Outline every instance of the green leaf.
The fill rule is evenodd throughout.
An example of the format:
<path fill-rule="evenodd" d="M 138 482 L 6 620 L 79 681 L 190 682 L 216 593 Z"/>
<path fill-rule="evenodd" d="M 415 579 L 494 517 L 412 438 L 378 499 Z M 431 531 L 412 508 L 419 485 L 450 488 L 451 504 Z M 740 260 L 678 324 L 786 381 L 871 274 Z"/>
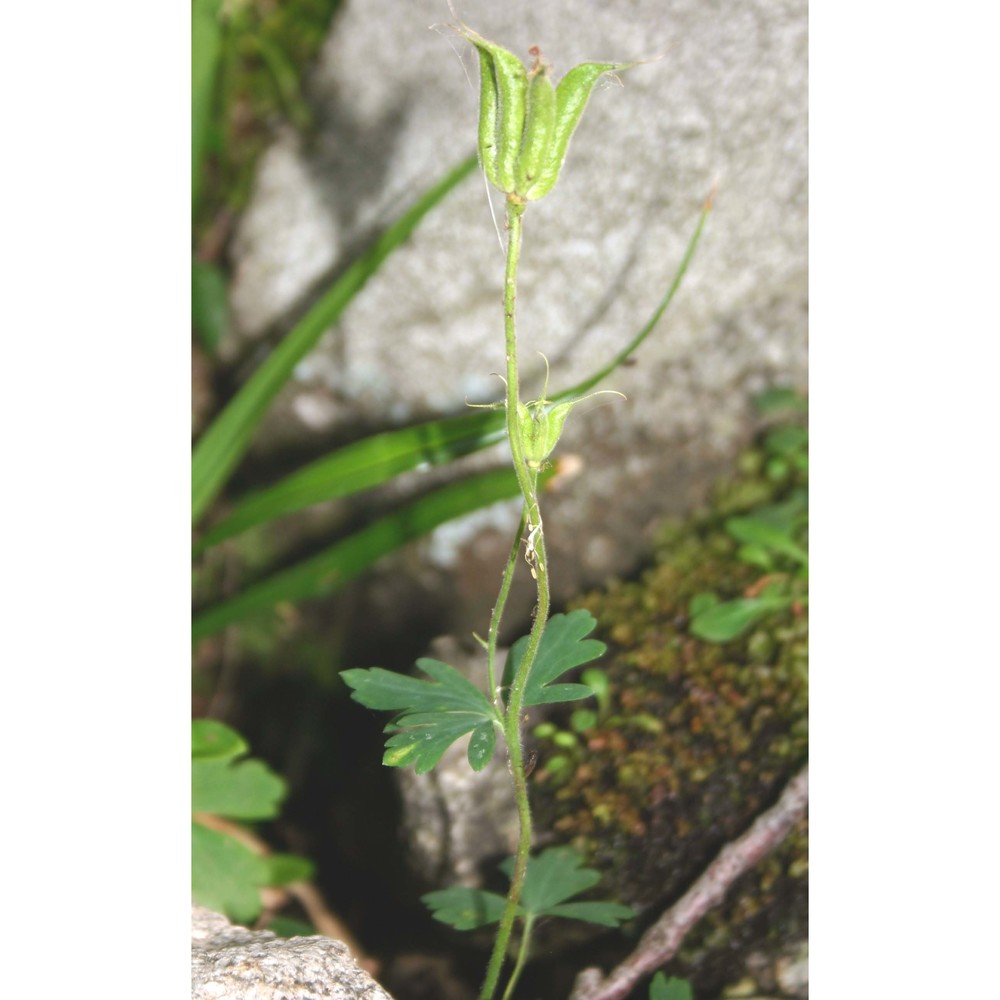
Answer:
<path fill-rule="evenodd" d="M 313 877 L 315 871 L 315 867 L 312 862 L 305 858 L 294 854 L 279 854 L 270 855 L 264 859 L 266 863 L 268 872 L 266 885 L 271 886 L 284 886 L 299 882 L 307 881 Z"/>
<path fill-rule="evenodd" d="M 726 531 L 740 542 L 773 550 L 804 564 L 808 564 L 808 555 L 791 537 L 791 525 L 778 524 L 759 513 L 743 517 L 732 517 L 726 520 L 725 525 Z"/>
<path fill-rule="evenodd" d="M 775 388 L 761 393 L 752 401 L 758 413 L 762 415 L 768 415 L 785 410 L 803 411 L 807 409 L 807 400 L 792 388 Z"/>
<path fill-rule="evenodd" d="M 552 684 L 555 680 L 571 669 L 599 658 L 607 651 L 605 644 L 597 640 L 584 638 L 596 627 L 596 621 L 585 609 L 578 609 L 567 614 L 558 614 L 551 617 L 547 623 L 526 683 L 524 701 L 524 707 L 577 700 L 592 696 L 593 692 L 587 685 L 574 683 Z M 528 640 L 526 635 L 515 642 L 509 653 L 503 677 L 503 685 L 509 688 L 523 657 Z"/>
<path fill-rule="evenodd" d="M 438 465 L 489 446 L 504 438 L 505 416 L 501 409 L 430 422 L 403 430 L 386 432 L 350 445 L 314 462 L 270 487 L 237 502 L 230 515 L 209 530 L 195 545 L 195 554 L 252 526 L 318 503 L 354 493 L 380 484 L 403 472 L 409 471 L 424 463 Z M 665 295 L 646 324 L 611 362 L 580 383 L 556 394 L 549 404 L 576 398 L 595 386 L 620 366 L 651 333 L 676 294 L 699 240 L 711 206 L 707 201 L 683 258 Z"/>
<path fill-rule="evenodd" d="M 389 227 L 369 250 L 355 261 L 282 341 L 233 398 L 197 443 L 192 460 L 192 518 L 197 523 L 245 453 L 257 427 L 274 398 L 291 376 L 297 364 L 316 344 L 325 331 L 335 324 L 348 304 L 389 255 L 409 237 L 423 217 L 449 192 L 475 169 L 476 158 L 469 158 L 449 173 Z"/>
<path fill-rule="evenodd" d="M 586 901 L 582 902 L 557 904 L 545 910 L 545 915 L 579 920 L 612 928 L 616 928 L 623 922 L 633 918 L 636 914 L 632 908 L 613 902 Z"/>
<path fill-rule="evenodd" d="M 529 860 L 520 906 L 527 912 L 539 916 L 546 913 L 553 907 L 597 884 L 601 877 L 598 871 L 583 867 L 583 858 L 574 848 L 562 846 L 549 848 Z M 509 858 L 500 865 L 501 870 L 510 878 L 515 863 L 513 858 Z"/>
<path fill-rule="evenodd" d="M 688 611 L 689 617 L 693 618 L 701 614 L 708 609 L 717 605 L 720 603 L 720 599 L 714 592 L 699 592 L 692 596 L 689 602 Z"/>
<path fill-rule="evenodd" d="M 213 264 L 196 260 L 192 261 L 192 325 L 202 345 L 213 354 L 227 331 L 229 319 L 228 297 L 225 278 L 220 268 Z"/>
<path fill-rule="evenodd" d="M 788 457 L 803 451 L 808 442 L 808 432 L 806 428 L 798 425 L 774 427 L 766 436 L 764 444 L 766 449 L 770 452 Z"/>
<path fill-rule="evenodd" d="M 261 761 L 253 759 L 239 762 L 209 759 L 192 761 L 192 811 L 242 819 L 262 819 L 277 816 L 279 804 L 285 793 L 285 783 Z"/>
<path fill-rule="evenodd" d="M 237 923 L 251 923 L 261 912 L 260 888 L 268 883 L 268 868 L 265 861 L 232 837 L 192 822 L 192 894 L 195 902 L 226 915 Z"/>
<path fill-rule="evenodd" d="M 529 859 L 520 903 L 517 912 L 520 917 L 552 916 L 578 920 L 614 927 L 635 915 L 631 909 L 620 904 L 600 902 L 565 902 L 571 897 L 596 885 L 601 879 L 597 871 L 583 867 L 583 858 L 572 847 L 552 847 Z M 453 887 L 423 895 L 422 901 L 432 910 L 434 918 L 462 931 L 499 922 L 506 900 L 494 893 L 462 887 Z M 499 867 L 509 879 L 514 868 L 514 858 L 509 858 Z"/>
<path fill-rule="evenodd" d="M 220 722 L 208 718 L 191 721 L 192 760 L 227 760 L 244 755 L 248 752 L 248 746 L 245 740 L 234 730 Z"/>
<path fill-rule="evenodd" d="M 385 555 L 447 521 L 495 502 L 519 495 L 519 490 L 513 470 L 506 468 L 475 475 L 424 495 L 316 554 L 264 579 L 232 598 L 209 607 L 195 615 L 192 626 L 192 637 L 196 641 L 256 612 L 268 609 L 282 601 L 300 601 L 333 593 Z"/>
<path fill-rule="evenodd" d="M 659 971 L 654 977 L 650 985 L 649 1000 L 693 1000 L 693 994 L 689 981 L 672 977 L 668 980 L 663 972 Z"/>
<path fill-rule="evenodd" d="M 420 898 L 431 911 L 434 919 L 447 924 L 458 930 L 470 930 L 496 923 L 500 921 L 506 902 L 505 898 L 494 893 L 460 886 L 428 893 Z"/>
<path fill-rule="evenodd" d="M 202 164 L 208 149 L 212 123 L 213 100 L 220 61 L 222 33 L 219 15 L 222 0 L 193 0 L 191 26 L 192 31 L 191 62 L 192 84 L 191 88 L 192 108 L 192 207 L 197 206 L 201 185 Z"/>
<path fill-rule="evenodd" d="M 317 936 L 317 930 L 308 922 L 279 914 L 274 916 L 269 920 L 266 928 L 282 938 Z"/>
<path fill-rule="evenodd" d="M 380 485 L 398 475 L 422 465 L 444 464 L 498 442 L 505 437 L 505 417 L 503 411 L 480 411 L 454 418 L 432 421 L 403 429 L 376 434 L 342 448 L 309 464 L 270 487 L 237 502 L 230 514 L 204 534 L 195 545 L 195 554 L 249 528 L 312 505 L 353 494 Z"/>
<path fill-rule="evenodd" d="M 791 598 L 776 596 L 769 597 L 743 598 L 721 603 L 707 609 L 694 617 L 689 626 L 692 633 L 700 638 L 714 642 L 726 642 L 736 638 L 744 633 L 754 624 L 771 613 L 789 607 L 792 603 Z"/>
<path fill-rule="evenodd" d="M 428 658 L 421 658 L 416 664 L 431 680 L 417 679 L 380 668 L 353 669 L 340 672 L 344 680 L 353 690 L 352 698 L 368 708 L 400 712 L 384 730 L 390 733 L 383 761 L 384 765 L 400 767 L 414 766 L 417 774 L 425 773 L 435 766 L 449 746 L 467 733 L 473 733 L 468 752 L 469 764 L 477 771 L 482 770 L 492 757 L 495 746 L 494 722 L 496 718 L 493 706 L 482 692 L 450 665 Z"/>

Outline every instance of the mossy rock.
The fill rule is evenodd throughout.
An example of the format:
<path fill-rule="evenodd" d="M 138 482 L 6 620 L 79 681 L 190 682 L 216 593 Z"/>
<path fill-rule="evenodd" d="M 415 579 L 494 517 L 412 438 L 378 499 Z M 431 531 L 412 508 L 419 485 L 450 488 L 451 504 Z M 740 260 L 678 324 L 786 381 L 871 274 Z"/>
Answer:
<path fill-rule="evenodd" d="M 738 558 L 739 545 L 724 529 L 725 518 L 806 495 L 805 439 L 789 461 L 774 463 L 773 430 L 739 462 L 740 474 L 716 488 L 709 507 L 687 521 L 663 525 L 652 567 L 634 582 L 616 582 L 575 602 L 593 613 L 609 652 L 599 665 L 609 680 L 609 695 L 597 722 L 585 715 L 565 716 L 560 733 L 541 741 L 532 795 L 540 825 L 582 849 L 606 875 L 601 894 L 640 908 L 649 923 L 681 896 L 725 844 L 743 833 L 758 814 L 770 807 L 807 759 L 807 581 L 789 577 L 790 607 L 770 615 L 738 639 L 722 644 L 701 640 L 690 632 L 689 606 L 694 595 L 710 591 L 724 600 L 752 595 L 774 577 Z M 749 952 L 772 952 L 806 937 L 807 825 L 804 819 L 783 844 L 730 889 L 722 906 L 707 916 L 690 935 L 673 969 L 693 979 L 697 995 L 711 996 L 741 976 Z"/>

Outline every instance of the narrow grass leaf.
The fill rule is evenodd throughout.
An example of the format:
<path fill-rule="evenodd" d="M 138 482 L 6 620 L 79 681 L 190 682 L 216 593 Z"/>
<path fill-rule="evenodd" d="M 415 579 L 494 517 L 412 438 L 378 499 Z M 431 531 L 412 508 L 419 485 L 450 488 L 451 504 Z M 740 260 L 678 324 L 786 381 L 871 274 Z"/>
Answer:
<path fill-rule="evenodd" d="M 196 524 L 242 458 L 263 415 L 298 363 L 316 344 L 324 332 L 338 320 L 344 309 L 387 257 L 409 237 L 423 217 L 476 168 L 475 157 L 466 160 L 426 193 L 386 231 L 368 251 L 356 260 L 333 286 L 289 333 L 234 397 L 197 443 L 192 460 L 192 517 Z"/>
<path fill-rule="evenodd" d="M 311 505 L 373 487 L 422 464 L 438 465 L 489 446 L 503 439 L 505 418 L 502 409 L 440 420 L 397 431 L 386 432 L 348 446 L 312 463 L 269 488 L 238 502 L 230 515 L 209 530 L 196 544 L 196 553 L 253 526 Z M 646 324 L 611 362 L 580 383 L 556 394 L 551 402 L 555 403 L 579 396 L 595 386 L 622 365 L 653 330 L 673 299 L 696 249 L 711 206 L 707 201 L 681 262 L 665 295 Z M 207 504 L 207 499 L 195 513 L 199 516 Z"/>
<path fill-rule="evenodd" d="M 191 633 L 196 641 L 248 616 L 266 610 L 283 601 L 293 602 L 331 594 L 371 566 L 381 557 L 447 521 L 495 502 L 519 495 L 519 489 L 512 469 L 500 469 L 480 474 L 434 491 L 407 504 L 318 553 L 264 579 L 228 600 L 210 607 L 195 615 Z"/>
<path fill-rule="evenodd" d="M 238 502 L 227 517 L 209 530 L 195 545 L 195 554 L 249 528 L 312 505 L 372 488 L 423 464 L 432 465 L 444 464 L 503 440 L 505 433 L 505 414 L 501 411 L 478 411 L 458 417 L 432 421 L 403 429 L 376 434 L 341 448 L 287 476 L 276 484 Z"/>

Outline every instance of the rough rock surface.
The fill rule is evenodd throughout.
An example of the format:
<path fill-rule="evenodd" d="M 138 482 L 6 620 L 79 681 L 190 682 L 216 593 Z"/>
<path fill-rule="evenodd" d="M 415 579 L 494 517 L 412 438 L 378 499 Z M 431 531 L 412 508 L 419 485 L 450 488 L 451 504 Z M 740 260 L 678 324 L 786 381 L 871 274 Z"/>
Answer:
<path fill-rule="evenodd" d="M 455 4 L 458 17 L 522 57 L 537 43 L 558 76 L 584 60 L 652 58 L 595 89 L 556 189 L 527 212 L 519 291 L 519 340 L 527 399 L 541 392 L 543 351 L 551 363 L 553 389 L 573 383 L 605 362 L 644 324 L 668 284 L 713 182 L 719 189 L 702 245 L 667 320 L 641 350 L 636 362 L 606 382 L 629 398 L 580 407 L 567 424 L 560 453 L 580 452 L 587 472 L 548 502 L 547 535 L 557 601 L 634 565 L 648 545 L 647 529 L 661 515 L 688 510 L 749 433 L 749 397 L 771 384 L 805 385 L 807 324 L 806 7 L 804 0 L 738 3 L 733 0 L 555 0 L 549 3 L 468 1 Z M 453 19 L 444 0 L 345 2 L 307 88 L 322 127 L 310 143 L 284 133 L 262 159 L 257 186 L 233 246 L 235 332 L 227 348 L 232 354 L 288 323 L 289 315 L 375 232 L 475 146 L 478 97 L 477 62 L 471 47 L 444 26 Z M 392 256 L 299 370 L 268 424 L 269 447 L 322 437 L 354 421 L 384 424 L 460 411 L 466 402 L 496 398 L 503 358 L 501 298 L 503 258 L 483 178 L 469 179 L 423 222 L 408 245 Z M 502 559 L 517 515 L 510 505 L 491 565 Z M 481 586 L 494 590 L 494 576 L 474 569 L 468 575 Z M 470 557 L 459 547 L 455 565 Z"/>
<path fill-rule="evenodd" d="M 233 925 L 223 916 L 196 905 L 192 910 L 192 1000 L 389 1000 L 393 998 L 358 966 L 343 943 L 322 936 L 310 937 L 280 938 L 268 931 L 253 931 Z"/>

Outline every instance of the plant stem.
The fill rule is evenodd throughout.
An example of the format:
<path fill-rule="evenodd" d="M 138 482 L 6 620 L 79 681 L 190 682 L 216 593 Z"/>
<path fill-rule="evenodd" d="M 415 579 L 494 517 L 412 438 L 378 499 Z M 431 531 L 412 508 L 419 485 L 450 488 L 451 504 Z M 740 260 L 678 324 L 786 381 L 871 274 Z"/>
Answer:
<path fill-rule="evenodd" d="M 526 916 L 515 966 L 512 972 L 503 996 L 503 1000 L 509 1000 L 513 997 L 513 993 L 529 954 L 530 949 L 529 945 L 534 919 L 533 915 Z"/>
<path fill-rule="evenodd" d="M 489 695 L 496 708 L 501 708 L 500 692 L 497 682 L 495 662 L 501 620 L 516 568 L 518 556 L 526 522 L 526 515 L 523 510 L 519 524 L 503 575 L 500 591 L 492 612 L 487 641 L 487 662 Z"/>
<path fill-rule="evenodd" d="M 519 835 L 510 888 L 479 1000 L 492 1000 L 497 984 L 516 916 L 526 873 L 532 838 L 532 824 L 521 738 L 521 717 L 526 681 L 537 652 L 548 617 L 550 599 L 542 522 L 537 494 L 537 475 L 530 470 L 525 459 L 518 426 L 519 389 L 515 318 L 516 284 L 525 203 L 515 196 L 508 196 L 507 205 L 508 238 L 505 275 L 504 302 L 506 356 L 506 415 L 507 431 L 515 472 L 524 500 L 525 521 L 531 540 L 526 554 L 537 586 L 537 604 L 525 651 L 508 693 L 504 727 L 519 819 Z"/>

